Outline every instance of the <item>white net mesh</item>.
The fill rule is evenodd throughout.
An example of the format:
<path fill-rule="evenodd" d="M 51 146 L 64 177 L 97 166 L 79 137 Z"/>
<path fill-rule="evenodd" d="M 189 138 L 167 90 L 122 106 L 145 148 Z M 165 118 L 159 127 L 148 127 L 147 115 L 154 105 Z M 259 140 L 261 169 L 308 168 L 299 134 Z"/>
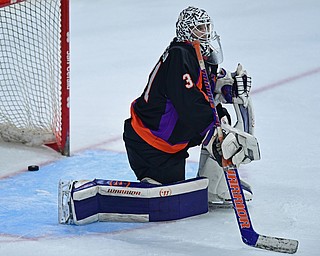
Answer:
<path fill-rule="evenodd" d="M 60 49 L 60 0 L 30 0 L 0 8 L 0 133 L 3 139 L 7 141 L 12 141 L 25 143 L 31 145 L 37 145 L 56 142 L 61 137 L 61 67 L 60 60 L 61 56 Z"/>

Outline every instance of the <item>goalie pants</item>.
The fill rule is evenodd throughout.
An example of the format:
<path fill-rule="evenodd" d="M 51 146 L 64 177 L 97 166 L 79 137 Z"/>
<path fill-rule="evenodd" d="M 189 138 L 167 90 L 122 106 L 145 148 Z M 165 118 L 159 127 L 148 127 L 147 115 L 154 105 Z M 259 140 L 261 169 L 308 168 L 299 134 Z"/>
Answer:
<path fill-rule="evenodd" d="M 153 179 L 163 184 L 175 182 L 185 180 L 185 166 L 186 158 L 189 156 L 186 149 L 174 154 L 170 154 L 159 150 L 151 146 L 143 140 L 141 138 L 134 130 L 131 125 L 131 119 L 126 119 L 124 126 L 123 140 L 124 140 L 128 158 L 130 165 L 136 176 L 138 180 L 142 180 L 143 178 L 148 177 Z"/>

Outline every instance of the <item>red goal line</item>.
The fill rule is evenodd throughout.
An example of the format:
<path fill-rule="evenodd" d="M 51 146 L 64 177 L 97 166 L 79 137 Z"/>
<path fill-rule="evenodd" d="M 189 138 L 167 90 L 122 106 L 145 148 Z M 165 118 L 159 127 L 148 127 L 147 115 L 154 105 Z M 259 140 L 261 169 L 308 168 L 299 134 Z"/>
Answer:
<path fill-rule="evenodd" d="M 313 75 L 317 73 L 320 73 L 320 67 L 307 71 L 303 72 L 293 76 L 285 78 L 276 82 L 268 84 L 259 88 L 252 90 L 252 94 L 257 94 L 274 88 L 291 82 L 304 78 L 304 77 Z"/>

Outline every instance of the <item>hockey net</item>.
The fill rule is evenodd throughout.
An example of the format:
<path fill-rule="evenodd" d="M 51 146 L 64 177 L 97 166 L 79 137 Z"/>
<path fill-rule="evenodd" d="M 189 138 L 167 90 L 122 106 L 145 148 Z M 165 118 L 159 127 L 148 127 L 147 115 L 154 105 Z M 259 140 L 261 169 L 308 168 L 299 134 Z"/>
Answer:
<path fill-rule="evenodd" d="M 69 0 L 0 0 L 0 135 L 4 141 L 20 142 L 32 146 L 46 144 L 65 155 L 69 155 L 69 64 L 70 60 L 69 51 Z"/>

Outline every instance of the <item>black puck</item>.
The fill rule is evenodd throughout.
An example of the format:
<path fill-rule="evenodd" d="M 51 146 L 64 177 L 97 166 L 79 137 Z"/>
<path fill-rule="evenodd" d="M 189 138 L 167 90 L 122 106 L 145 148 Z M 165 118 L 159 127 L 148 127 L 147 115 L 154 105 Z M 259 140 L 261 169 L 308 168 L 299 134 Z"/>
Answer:
<path fill-rule="evenodd" d="M 39 170 L 39 166 L 35 165 L 31 165 L 29 166 L 28 167 L 28 171 L 38 171 Z"/>

